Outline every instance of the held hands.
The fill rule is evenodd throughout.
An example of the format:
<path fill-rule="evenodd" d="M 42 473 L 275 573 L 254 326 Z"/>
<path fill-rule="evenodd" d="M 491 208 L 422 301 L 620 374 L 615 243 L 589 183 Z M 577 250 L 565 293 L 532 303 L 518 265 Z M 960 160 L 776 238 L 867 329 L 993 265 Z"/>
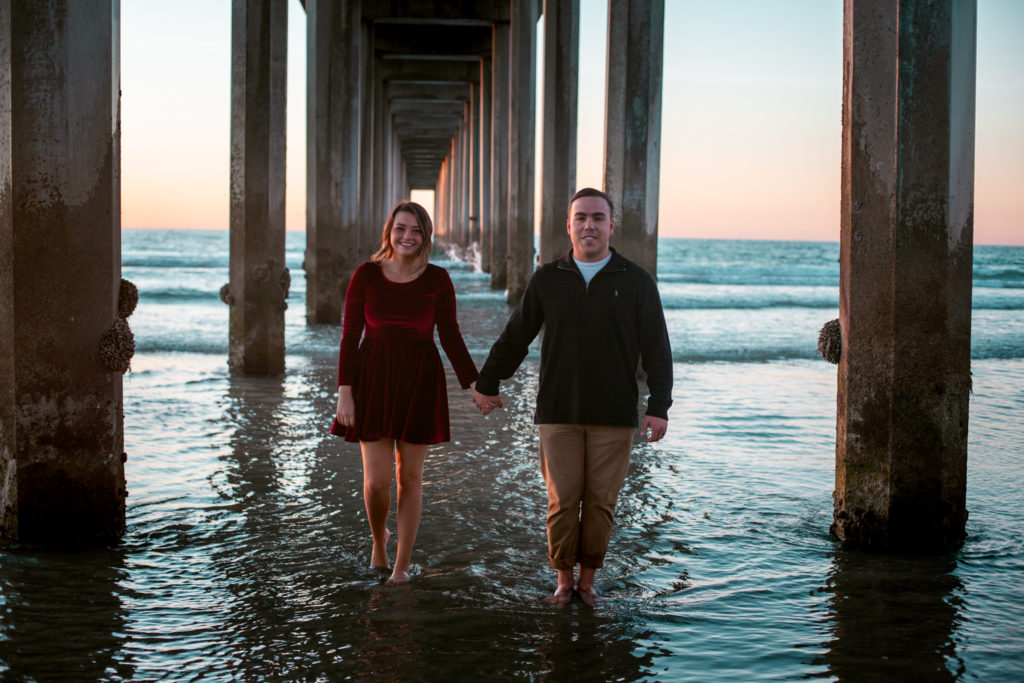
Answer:
<path fill-rule="evenodd" d="M 668 422 L 664 419 L 647 415 L 644 419 L 641 428 L 641 434 L 647 442 L 654 442 L 663 438 L 667 431 Z"/>
<path fill-rule="evenodd" d="M 496 408 L 503 408 L 503 403 L 500 395 L 490 396 L 485 395 L 476 390 L 475 381 L 471 386 L 473 393 L 473 399 L 474 403 L 480 411 L 482 415 L 486 416 Z"/>
<path fill-rule="evenodd" d="M 354 411 L 355 407 L 352 391 L 352 387 L 347 385 L 343 385 L 339 387 L 339 393 L 336 411 L 336 418 L 339 423 L 346 427 L 353 427 L 355 423 Z"/>

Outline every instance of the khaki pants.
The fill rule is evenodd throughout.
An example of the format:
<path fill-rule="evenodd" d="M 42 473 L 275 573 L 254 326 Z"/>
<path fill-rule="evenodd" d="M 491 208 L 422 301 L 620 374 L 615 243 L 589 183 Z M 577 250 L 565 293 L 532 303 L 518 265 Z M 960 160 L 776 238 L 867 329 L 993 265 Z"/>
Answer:
<path fill-rule="evenodd" d="M 602 425 L 540 424 L 539 429 L 539 443 L 540 466 L 548 491 L 547 532 L 550 566 L 556 569 L 571 569 L 578 563 L 583 567 L 602 568 L 612 528 L 614 508 L 628 469 L 634 428 Z"/>

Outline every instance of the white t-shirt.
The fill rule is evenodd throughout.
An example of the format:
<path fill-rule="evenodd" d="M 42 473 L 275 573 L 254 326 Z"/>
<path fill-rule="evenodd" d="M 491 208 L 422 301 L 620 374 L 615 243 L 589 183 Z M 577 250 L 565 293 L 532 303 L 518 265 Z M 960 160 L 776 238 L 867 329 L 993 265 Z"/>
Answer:
<path fill-rule="evenodd" d="M 611 253 L 600 261 L 594 262 L 583 262 L 579 260 L 574 256 L 572 257 L 584 278 L 585 282 L 588 286 L 595 274 L 599 271 L 610 261 Z"/>

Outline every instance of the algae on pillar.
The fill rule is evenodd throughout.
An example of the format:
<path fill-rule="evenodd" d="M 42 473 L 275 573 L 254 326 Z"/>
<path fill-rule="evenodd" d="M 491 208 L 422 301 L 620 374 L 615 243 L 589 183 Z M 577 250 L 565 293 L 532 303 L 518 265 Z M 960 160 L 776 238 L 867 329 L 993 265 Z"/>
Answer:
<path fill-rule="evenodd" d="M 104 337 L 117 327 L 129 334 L 126 324 L 118 325 L 121 263 L 120 234 L 120 111 L 119 3 L 115 0 L 81 3 L 40 0 L 0 4 L 0 207 L 0 375 L 0 531 L 23 542 L 63 545 L 96 545 L 116 542 L 125 529 L 125 502 L 122 373 L 103 364 L 101 348 Z"/>
<path fill-rule="evenodd" d="M 284 312 L 291 278 L 285 265 L 285 205 L 287 0 L 232 0 L 230 282 L 222 297 L 230 306 L 229 365 L 233 371 L 256 374 L 276 374 L 284 371 Z"/>
<path fill-rule="evenodd" d="M 964 537 L 966 516 L 966 472 L 970 362 L 976 5 L 972 0 L 846 0 L 844 16 L 844 79 L 840 261 L 840 312 L 842 351 L 839 373 L 834 531 L 846 544 L 902 549 L 939 549 L 957 545 Z"/>

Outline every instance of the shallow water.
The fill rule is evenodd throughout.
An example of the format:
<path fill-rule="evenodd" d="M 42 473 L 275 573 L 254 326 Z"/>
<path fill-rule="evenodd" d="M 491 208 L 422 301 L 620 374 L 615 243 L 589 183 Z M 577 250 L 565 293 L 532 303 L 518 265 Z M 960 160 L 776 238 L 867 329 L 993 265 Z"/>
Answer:
<path fill-rule="evenodd" d="M 533 353 L 504 391 L 507 408 L 482 419 L 465 392 L 451 390 L 453 442 L 432 448 L 426 465 L 424 510 L 411 585 L 388 589 L 368 569 L 370 542 L 363 509 L 359 448 L 327 434 L 334 398 L 338 326 L 304 327 L 300 298 L 290 308 L 288 372 L 281 377 L 241 377 L 228 374 L 225 353 L 142 350 L 125 379 L 125 435 L 129 489 L 128 531 L 120 547 L 75 554 L 42 552 L 9 544 L 0 551 L 0 668 L 3 680 L 579 680 L 664 681 L 841 680 L 1017 681 L 1024 677 L 1024 541 L 1018 516 L 1024 492 L 1024 358 L 975 358 L 969 446 L 968 537 L 961 551 L 940 557 L 898 557 L 843 551 L 830 535 L 835 441 L 836 367 L 812 358 L 705 360 L 678 353 L 688 342 L 673 338 L 678 360 L 669 434 L 662 443 L 637 445 L 620 501 L 608 561 L 597 582 L 609 601 L 593 611 L 577 602 L 559 610 L 543 603 L 556 578 L 545 560 L 543 487 L 538 469 L 532 412 L 537 358 Z M 479 363 L 508 311 L 479 274 L 458 272 L 461 323 Z M 693 335 L 713 337 L 714 318 L 690 325 Z M 168 302 L 201 319 L 203 306 Z M 805 332 L 798 316 L 786 331 L 795 339 Z M 160 334 L 142 318 L 136 334 Z M 825 308 L 806 319 L 835 317 Z"/>

